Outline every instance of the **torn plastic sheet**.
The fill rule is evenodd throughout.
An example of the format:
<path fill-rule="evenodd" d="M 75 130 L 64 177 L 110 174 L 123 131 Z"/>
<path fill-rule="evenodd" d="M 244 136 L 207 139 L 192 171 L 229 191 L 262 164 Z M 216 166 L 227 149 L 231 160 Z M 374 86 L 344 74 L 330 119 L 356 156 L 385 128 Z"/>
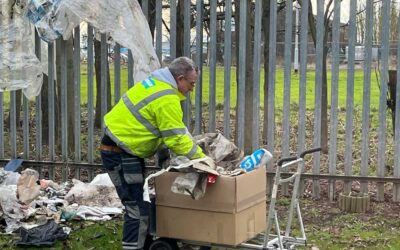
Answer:
<path fill-rule="evenodd" d="M 160 67 L 160 64 L 153 48 L 152 38 L 147 21 L 137 0 L 121 0 L 117 1 L 101 0 L 93 0 L 89 1 L 83 0 L 29 0 L 28 6 L 27 17 L 36 25 L 41 36 L 46 41 L 52 41 L 56 38 L 62 35 L 64 39 L 68 39 L 72 32 L 72 28 L 78 25 L 81 21 L 85 21 L 90 24 L 100 32 L 109 34 L 114 41 L 131 50 L 134 62 L 134 66 L 133 73 L 135 81 L 140 81 L 146 78 L 151 72 Z"/>
<path fill-rule="evenodd" d="M 32 31 L 29 21 L 24 17 L 23 10 L 23 3 L 17 0 L 14 5 L 14 1 L 4 0 L 0 0 L 0 58 L 0 92 L 8 90 L 16 90 L 21 89 L 27 98 L 31 98 L 38 95 L 40 92 L 42 84 L 42 71 L 40 62 L 34 52 L 34 34 Z"/>
<path fill-rule="evenodd" d="M 85 220 L 100 221 L 105 221 L 113 219 L 110 215 L 116 216 L 122 214 L 122 208 L 112 207 L 95 207 L 83 206 L 79 206 L 76 211 L 76 216 L 77 216 Z"/>
<path fill-rule="evenodd" d="M 16 229 L 20 226 L 20 220 L 26 217 L 25 216 L 24 208 L 18 201 L 16 194 L 17 187 L 14 185 L 10 185 L 6 186 L 0 186 L 0 193 L 3 195 L 0 195 L 0 210 L 3 214 L 2 216 L 5 220 L 7 226 L 5 230 L 6 233 L 10 233 Z"/>
<path fill-rule="evenodd" d="M 20 176 L 21 175 L 17 172 L 13 172 L 4 170 L 4 168 L 0 168 L 0 186 L 17 185 L 17 182 Z"/>

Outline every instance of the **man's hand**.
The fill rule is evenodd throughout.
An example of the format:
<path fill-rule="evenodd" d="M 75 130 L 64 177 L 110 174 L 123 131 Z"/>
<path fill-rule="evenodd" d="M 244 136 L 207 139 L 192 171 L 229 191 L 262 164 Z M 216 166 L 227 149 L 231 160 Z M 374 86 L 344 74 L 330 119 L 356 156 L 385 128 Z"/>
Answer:
<path fill-rule="evenodd" d="M 156 154 L 156 165 L 161 168 L 165 168 L 169 167 L 170 163 L 170 151 L 167 147 L 163 147 L 159 149 Z"/>

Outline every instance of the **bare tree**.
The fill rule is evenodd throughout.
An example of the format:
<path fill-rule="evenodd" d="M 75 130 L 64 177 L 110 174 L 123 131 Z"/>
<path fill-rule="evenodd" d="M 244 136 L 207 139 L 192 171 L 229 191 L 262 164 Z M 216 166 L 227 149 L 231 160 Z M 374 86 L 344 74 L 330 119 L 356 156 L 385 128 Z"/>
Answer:
<path fill-rule="evenodd" d="M 105 93 L 102 93 L 101 82 L 102 81 L 101 76 L 101 42 L 94 38 L 95 65 L 96 85 L 96 96 L 95 119 L 95 124 L 94 122 L 95 127 L 100 128 L 101 128 L 101 107 L 102 99 L 104 99 Z M 107 73 L 107 77 L 106 81 L 107 89 L 107 94 L 106 98 L 107 102 L 107 110 L 111 110 L 111 84 L 110 75 L 109 64 L 108 60 L 106 61 L 107 67 L 106 71 Z"/>

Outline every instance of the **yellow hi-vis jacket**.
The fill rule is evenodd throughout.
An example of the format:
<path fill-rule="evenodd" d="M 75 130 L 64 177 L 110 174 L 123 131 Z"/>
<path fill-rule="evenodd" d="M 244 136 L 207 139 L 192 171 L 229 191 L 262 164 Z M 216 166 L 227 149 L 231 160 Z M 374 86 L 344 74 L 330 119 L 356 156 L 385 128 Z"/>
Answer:
<path fill-rule="evenodd" d="M 190 159 L 201 158 L 206 156 L 195 142 L 182 120 L 183 114 L 180 102 L 186 97 L 170 84 L 153 78 L 148 78 L 136 84 L 131 88 L 127 92 L 113 108 L 104 118 L 105 132 L 120 147 L 126 151 L 139 157 L 144 158 L 153 156 L 162 143 L 164 144 L 176 154 L 185 156 Z"/>

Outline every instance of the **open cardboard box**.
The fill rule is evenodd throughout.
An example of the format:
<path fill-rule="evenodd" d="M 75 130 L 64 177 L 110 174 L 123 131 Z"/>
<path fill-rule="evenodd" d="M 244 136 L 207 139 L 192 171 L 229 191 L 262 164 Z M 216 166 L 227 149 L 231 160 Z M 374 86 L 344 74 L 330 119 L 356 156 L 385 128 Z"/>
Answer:
<path fill-rule="evenodd" d="M 205 196 L 199 200 L 194 200 L 189 196 L 172 193 L 170 189 L 173 182 L 180 173 L 174 172 L 168 172 L 160 176 L 156 177 L 155 183 L 156 189 L 156 232 L 157 236 L 180 239 L 228 245 L 237 245 L 251 238 L 265 230 L 266 216 L 266 173 L 265 168 L 260 168 L 251 172 L 232 177 L 228 176 L 219 176 L 214 184 L 209 185 L 206 190 Z"/>

